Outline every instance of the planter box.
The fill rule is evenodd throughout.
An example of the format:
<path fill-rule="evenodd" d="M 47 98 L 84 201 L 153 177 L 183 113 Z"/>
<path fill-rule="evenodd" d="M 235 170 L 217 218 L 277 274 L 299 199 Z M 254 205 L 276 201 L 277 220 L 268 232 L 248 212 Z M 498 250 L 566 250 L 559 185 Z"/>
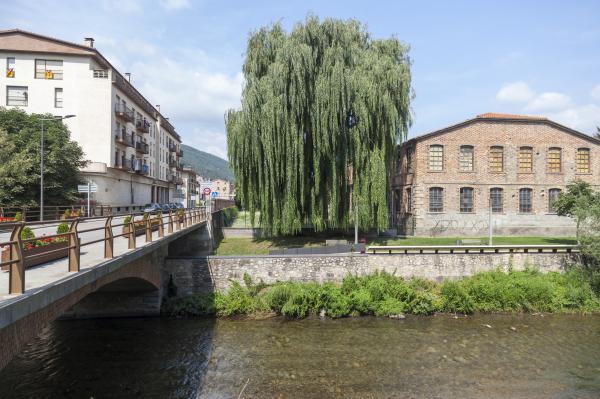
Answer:
<path fill-rule="evenodd" d="M 43 246 L 35 247 L 30 250 L 23 250 L 23 255 L 25 259 L 25 268 L 29 268 L 35 266 L 68 256 L 68 242 L 58 242 Z M 3 249 L 1 257 L 2 261 L 3 262 L 10 260 L 10 253 L 9 246 L 7 246 Z M 29 258 L 32 256 L 44 253 L 49 251 L 53 251 L 58 249 L 63 249 L 63 250 L 50 253 L 34 258 Z M 10 265 L 2 266 L 2 270 L 8 270 Z"/>
<path fill-rule="evenodd" d="M 145 226 L 141 227 L 136 226 L 135 231 L 135 235 L 137 236 L 146 234 L 145 233 Z M 123 234 L 129 234 L 130 230 L 129 229 L 129 225 L 125 226 L 123 226 L 122 233 Z M 151 226 L 151 230 L 153 231 L 157 231 L 159 227 L 157 223 L 152 223 Z"/>

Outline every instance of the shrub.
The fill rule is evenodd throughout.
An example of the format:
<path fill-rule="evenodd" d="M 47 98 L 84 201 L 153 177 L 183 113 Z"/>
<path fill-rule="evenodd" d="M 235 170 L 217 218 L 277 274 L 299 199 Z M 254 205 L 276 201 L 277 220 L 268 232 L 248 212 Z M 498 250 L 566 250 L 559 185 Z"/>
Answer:
<path fill-rule="evenodd" d="M 22 217 L 22 212 L 16 212 L 15 216 L 14 217 L 15 221 L 22 221 L 23 215 Z"/>
<path fill-rule="evenodd" d="M 227 293 L 223 294 L 215 294 L 215 306 L 218 315 L 225 316 L 230 316 L 238 314 L 245 314 L 252 313 L 256 308 L 254 301 L 247 291 L 237 282 L 233 282 L 231 287 Z"/>
<path fill-rule="evenodd" d="M 31 239 L 35 238 L 35 235 L 30 227 L 25 226 L 21 231 L 21 239 L 23 240 L 27 239 Z"/>
<path fill-rule="evenodd" d="M 56 234 L 64 234 L 69 232 L 69 226 L 68 224 L 63 222 L 64 223 L 60 223 L 57 227 Z"/>
<path fill-rule="evenodd" d="M 375 310 L 375 316 L 387 316 L 399 314 L 404 313 L 407 309 L 407 304 L 401 301 L 396 298 L 391 297 L 387 297 L 377 303 L 377 306 Z"/>
<path fill-rule="evenodd" d="M 474 304 L 473 299 L 459 282 L 447 280 L 443 284 L 441 288 L 441 292 L 443 300 L 443 309 L 448 312 L 468 314 L 472 313 L 474 310 Z"/>
<path fill-rule="evenodd" d="M 123 220 L 123 222 L 126 226 L 127 225 L 131 222 L 132 218 L 131 215 L 126 216 Z"/>

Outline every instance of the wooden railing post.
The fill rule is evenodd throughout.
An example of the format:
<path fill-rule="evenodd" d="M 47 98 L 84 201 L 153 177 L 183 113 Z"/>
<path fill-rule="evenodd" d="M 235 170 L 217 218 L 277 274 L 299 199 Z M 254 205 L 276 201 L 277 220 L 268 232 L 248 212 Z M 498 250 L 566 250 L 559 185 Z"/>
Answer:
<path fill-rule="evenodd" d="M 79 218 L 76 218 L 71 224 L 69 231 L 69 235 L 68 239 L 69 245 L 69 272 L 80 272 L 80 240 L 78 236 L 77 229 L 79 222 Z"/>
<path fill-rule="evenodd" d="M 177 229 L 180 230 L 183 228 L 183 221 L 184 217 L 181 217 L 179 213 L 180 212 L 176 212 L 177 224 Z"/>
<path fill-rule="evenodd" d="M 136 247 L 136 236 L 134 218 L 136 217 L 132 214 L 130 214 L 129 230 L 128 241 L 128 249 L 135 249 Z"/>
<path fill-rule="evenodd" d="M 114 241 L 112 227 L 112 222 L 113 216 L 108 216 L 105 223 L 105 229 L 104 252 L 104 258 L 108 259 L 113 258 L 114 254 L 114 248 L 113 243 Z"/>
<path fill-rule="evenodd" d="M 164 238 L 164 229 L 163 222 L 162 213 L 157 213 L 157 219 L 159 223 L 158 228 L 158 237 L 162 238 L 163 236 Z"/>
<path fill-rule="evenodd" d="M 149 214 L 148 216 L 145 220 L 145 243 L 152 242 L 152 233 L 151 218 Z"/>
<path fill-rule="evenodd" d="M 186 228 L 187 228 L 188 224 L 188 213 L 185 209 L 183 212 L 183 227 Z"/>
<path fill-rule="evenodd" d="M 172 212 L 173 211 L 169 211 L 168 220 L 168 233 L 171 234 L 173 233 L 174 229 L 174 224 Z"/>
<path fill-rule="evenodd" d="M 9 265 L 9 294 L 22 294 L 25 289 L 25 268 L 22 248 L 21 233 L 24 226 L 23 222 L 16 224 L 13 229 L 10 240 L 15 243 L 10 244 L 10 260 L 15 260 L 17 261 Z"/>

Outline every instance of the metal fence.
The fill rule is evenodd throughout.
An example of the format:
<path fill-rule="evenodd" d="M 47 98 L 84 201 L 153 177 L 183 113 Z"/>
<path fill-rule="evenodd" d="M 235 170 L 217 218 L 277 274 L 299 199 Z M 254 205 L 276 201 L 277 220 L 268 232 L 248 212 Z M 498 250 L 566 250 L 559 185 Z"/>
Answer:
<path fill-rule="evenodd" d="M 574 245 L 565 245 L 561 244 L 559 245 L 432 245 L 410 246 L 367 246 L 367 253 L 376 254 L 416 254 L 471 253 L 572 253 L 579 252 L 578 246 Z"/>

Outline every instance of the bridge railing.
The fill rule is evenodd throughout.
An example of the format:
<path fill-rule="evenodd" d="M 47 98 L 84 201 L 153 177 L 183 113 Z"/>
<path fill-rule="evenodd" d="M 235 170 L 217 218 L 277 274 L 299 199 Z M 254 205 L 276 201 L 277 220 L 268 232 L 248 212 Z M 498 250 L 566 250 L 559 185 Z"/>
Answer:
<path fill-rule="evenodd" d="M 165 233 L 171 234 L 208 220 L 207 209 L 203 207 L 178 210 L 174 212 L 151 214 L 138 212 L 119 216 L 123 218 L 121 223 L 113 223 L 114 216 L 82 218 L 71 219 L 68 232 L 46 235 L 36 238 L 25 238 L 22 233 L 25 228 L 45 228 L 54 226 L 66 221 L 60 220 L 37 222 L 2 223 L 2 229 L 13 228 L 8 241 L 0 242 L 0 253 L 4 254 L 0 260 L 0 265 L 2 269 L 8 268 L 9 276 L 9 294 L 22 294 L 25 290 L 25 272 L 28 265 L 33 263 L 37 260 L 54 259 L 62 257 L 68 257 L 68 272 L 78 272 L 80 268 L 81 247 L 102 243 L 104 247 L 104 259 L 110 259 L 114 257 L 114 240 L 120 237 L 126 238 L 128 251 L 135 249 L 137 245 L 138 235 L 144 235 L 146 243 L 153 241 L 153 232 L 157 231 L 158 239 L 164 237 Z M 96 232 L 103 231 L 103 237 L 82 242 L 82 234 Z M 103 226 L 79 229 L 80 222 L 104 221 Z M 115 234 L 113 229 L 123 227 L 121 234 Z M 211 209 L 212 213 L 218 212 L 226 206 Z M 53 242 L 62 245 L 43 245 Z"/>
<path fill-rule="evenodd" d="M 572 253 L 579 252 L 578 246 L 574 245 L 565 245 L 562 244 L 558 245 L 422 245 L 400 246 L 368 246 L 366 252 L 372 254 L 441 254 L 445 253 L 449 254 L 460 253 L 542 253 Z"/>

